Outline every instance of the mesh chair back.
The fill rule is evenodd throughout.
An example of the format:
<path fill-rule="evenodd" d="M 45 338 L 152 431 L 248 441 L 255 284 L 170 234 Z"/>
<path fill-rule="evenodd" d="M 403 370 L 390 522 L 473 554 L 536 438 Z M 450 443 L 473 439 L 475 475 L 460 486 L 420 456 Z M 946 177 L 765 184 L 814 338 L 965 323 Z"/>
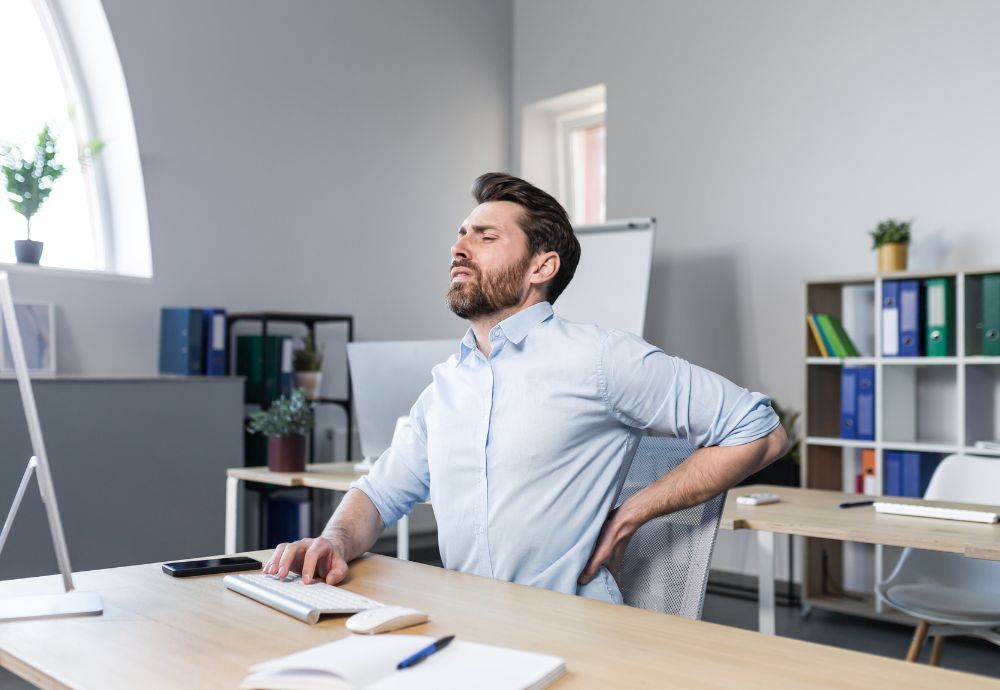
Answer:
<path fill-rule="evenodd" d="M 623 561 L 621 576 L 621 585 L 624 602 L 631 606 L 697 619 L 701 617 L 710 563 L 725 497 L 723 493 L 702 504 L 654 519 L 639 528 L 629 543 Z M 616 504 L 620 505 L 632 495 L 677 467 L 696 449 L 686 441 L 678 438 L 644 436 L 640 441 Z"/>

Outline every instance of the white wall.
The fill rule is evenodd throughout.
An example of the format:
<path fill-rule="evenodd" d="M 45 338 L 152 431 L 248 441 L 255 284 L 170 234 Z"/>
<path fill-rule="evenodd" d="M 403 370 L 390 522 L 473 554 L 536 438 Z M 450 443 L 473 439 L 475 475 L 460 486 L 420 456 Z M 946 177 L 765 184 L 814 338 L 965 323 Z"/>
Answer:
<path fill-rule="evenodd" d="M 647 321 L 646 339 L 801 410 L 803 406 L 804 280 L 818 276 L 874 272 L 875 262 L 865 230 L 889 215 L 915 218 L 914 264 L 918 267 L 1000 265 L 1000 54 L 1000 4 L 989 0 L 952 2 L 906 0 L 802 2 L 798 0 L 668 2 L 661 0 L 514 0 L 513 155 L 517 168 L 518 116 L 524 105 L 600 82 L 607 86 L 608 218 L 654 215 L 659 220 Z M 720 549 L 735 564 L 748 560 L 748 544 Z"/>
<path fill-rule="evenodd" d="M 106 0 L 104 4 L 121 59 L 134 112 L 149 211 L 154 277 L 150 282 L 16 269 L 11 280 L 17 297 L 53 300 L 58 306 L 59 365 L 62 372 L 149 373 L 157 369 L 159 307 L 167 305 L 221 305 L 232 310 L 269 309 L 354 313 L 357 338 L 424 338 L 459 335 L 465 326 L 446 309 L 448 246 L 473 202 L 468 190 L 479 172 L 508 167 L 512 5 L 488 0 L 353 0 L 167 2 Z"/>

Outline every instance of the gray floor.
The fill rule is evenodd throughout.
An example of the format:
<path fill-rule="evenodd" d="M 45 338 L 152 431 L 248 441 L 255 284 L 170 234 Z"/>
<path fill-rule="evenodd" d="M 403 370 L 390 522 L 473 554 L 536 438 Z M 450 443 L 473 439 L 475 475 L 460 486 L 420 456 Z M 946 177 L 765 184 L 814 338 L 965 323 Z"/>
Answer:
<path fill-rule="evenodd" d="M 776 613 L 777 633 L 782 636 L 899 659 L 905 659 L 913 632 L 912 628 L 819 610 L 814 610 L 804 619 L 797 608 L 778 606 Z M 955 637 L 946 640 L 941 661 L 941 667 L 1000 678 L 1000 647 L 981 639 Z M 707 621 L 753 630 L 757 629 L 757 602 L 715 594 L 707 594 L 702 618 Z M 926 663 L 931 645 L 927 642 L 920 661 Z"/>

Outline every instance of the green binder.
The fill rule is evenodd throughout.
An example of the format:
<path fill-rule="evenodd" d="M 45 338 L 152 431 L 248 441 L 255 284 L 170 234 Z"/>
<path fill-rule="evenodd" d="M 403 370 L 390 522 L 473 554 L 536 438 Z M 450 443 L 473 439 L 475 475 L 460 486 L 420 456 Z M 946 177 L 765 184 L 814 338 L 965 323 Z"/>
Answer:
<path fill-rule="evenodd" d="M 846 333 L 840 321 L 837 317 L 827 314 L 817 314 L 816 319 L 823 333 L 826 337 L 834 351 L 834 356 L 839 357 L 856 357 L 860 355 L 858 351 Z"/>
<path fill-rule="evenodd" d="M 265 399 L 268 403 L 281 396 L 281 373 L 283 342 L 285 338 L 278 336 L 268 336 L 268 362 L 263 361 L 263 336 L 238 336 L 236 346 L 236 374 L 246 378 L 244 399 L 246 403 L 257 404 Z M 262 368 L 262 364 L 267 377 L 265 386 Z"/>
<path fill-rule="evenodd" d="M 952 282 L 945 278 L 934 278 L 925 280 L 925 291 L 926 355 L 932 357 L 954 356 L 955 330 L 954 299 Z"/>
<path fill-rule="evenodd" d="M 982 282 L 983 288 L 982 295 L 983 317 L 983 355 L 1000 356 L 1000 274 L 985 275 Z"/>

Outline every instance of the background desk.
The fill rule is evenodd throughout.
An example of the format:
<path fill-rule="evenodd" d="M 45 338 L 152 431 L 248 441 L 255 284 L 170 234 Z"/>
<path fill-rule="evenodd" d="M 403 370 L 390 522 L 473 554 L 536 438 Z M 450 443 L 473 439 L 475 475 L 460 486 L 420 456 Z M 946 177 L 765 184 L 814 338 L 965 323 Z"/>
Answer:
<path fill-rule="evenodd" d="M 287 487 L 304 487 L 346 493 L 350 488 L 350 484 L 365 474 L 355 471 L 350 463 L 331 463 L 329 464 L 309 464 L 304 472 L 281 473 L 270 471 L 267 467 L 233 468 L 227 469 L 225 539 L 224 548 L 226 553 L 233 553 L 239 548 L 237 544 L 239 505 L 239 481 L 245 481 Z M 397 522 L 397 557 L 404 560 L 409 560 L 409 516 L 404 516 Z"/>
<path fill-rule="evenodd" d="M 864 500 L 864 496 L 831 491 L 762 485 L 737 487 L 729 492 L 719 529 L 748 529 L 758 531 L 759 608 L 759 631 L 771 634 L 775 632 L 774 589 L 774 537 L 776 533 L 957 553 L 973 558 L 1000 560 L 1000 524 L 990 524 L 879 514 L 871 506 L 843 509 L 837 508 L 840 502 Z M 774 492 L 782 497 L 778 503 L 754 506 L 736 504 L 736 496 L 758 492 Z M 892 502 L 998 511 L 997 506 L 978 506 L 896 497 L 884 497 Z M 821 573 L 820 567 L 813 567 L 810 572 Z"/>
<path fill-rule="evenodd" d="M 1000 682 L 992 679 L 630 608 L 493 580 L 379 556 L 368 556 L 353 563 L 346 588 L 389 604 L 406 604 L 429 612 L 432 622 L 409 631 L 437 636 L 454 633 L 461 639 L 561 655 L 570 671 L 554 688 L 730 688 L 734 687 L 793 688 L 816 686 L 832 688 L 905 687 L 913 690 L 1000 688 Z M 100 593 L 106 610 L 104 616 L 5 623 L 0 628 L 0 664 L 43 688 L 98 688 L 113 690 L 237 687 L 250 665 L 347 636 L 341 616 L 310 626 L 223 588 L 221 576 L 175 579 L 161 573 L 159 563 L 75 574 L 78 588 Z M 57 590 L 60 582 L 54 577 L 0 582 L 0 597 Z M 270 551 L 249 554 L 265 561 Z"/>

